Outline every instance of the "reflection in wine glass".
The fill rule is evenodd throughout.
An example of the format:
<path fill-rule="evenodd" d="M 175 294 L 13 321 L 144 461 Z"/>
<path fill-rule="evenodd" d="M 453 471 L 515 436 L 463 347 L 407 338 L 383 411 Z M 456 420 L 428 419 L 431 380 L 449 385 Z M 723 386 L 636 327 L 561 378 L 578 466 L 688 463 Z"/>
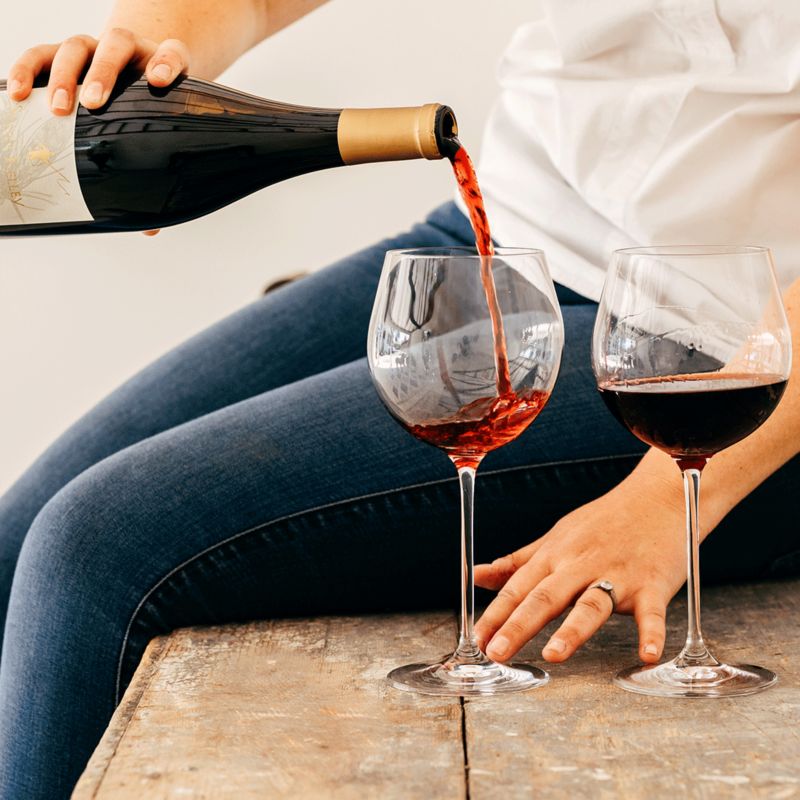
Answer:
<path fill-rule="evenodd" d="M 469 695 L 516 691 L 542 685 L 548 678 L 542 670 L 528 665 L 503 665 L 493 662 L 478 648 L 474 633 L 473 544 L 473 494 L 476 469 L 486 453 L 513 440 L 532 422 L 545 404 L 555 383 L 563 344 L 563 324 L 542 251 L 499 248 L 493 257 L 478 256 L 472 248 L 424 248 L 387 253 L 373 310 L 368 339 L 368 361 L 377 392 L 391 414 L 413 435 L 444 450 L 458 469 L 462 501 L 462 594 L 459 645 L 452 655 L 434 663 L 414 664 L 393 670 L 388 678 L 398 688 L 432 694 Z"/>
<path fill-rule="evenodd" d="M 608 271 L 594 329 L 593 364 L 598 386 L 611 412 L 641 440 L 673 456 L 683 475 L 687 507 L 688 563 L 688 635 L 681 654 L 665 664 L 633 667 L 618 674 L 614 682 L 630 691 L 651 695 L 693 697 L 728 696 L 754 693 L 775 683 L 776 675 L 761 667 L 720 663 L 707 649 L 700 628 L 699 579 L 699 491 L 701 471 L 710 457 L 754 432 L 775 409 L 784 391 L 791 363 L 791 339 L 768 249 L 759 247 L 687 246 L 640 248 L 616 251 Z"/>

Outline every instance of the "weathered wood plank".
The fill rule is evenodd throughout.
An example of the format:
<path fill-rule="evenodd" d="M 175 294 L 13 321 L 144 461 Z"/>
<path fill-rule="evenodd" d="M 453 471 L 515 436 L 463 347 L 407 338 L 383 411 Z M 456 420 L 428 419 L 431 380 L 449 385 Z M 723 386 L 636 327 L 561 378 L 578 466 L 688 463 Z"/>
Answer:
<path fill-rule="evenodd" d="M 449 650 L 454 635 L 451 615 L 431 614 L 406 617 L 300 620 L 182 631 L 152 643 L 124 700 L 74 794 L 76 800 L 253 797 L 398 798 L 463 797 L 465 790 L 459 702 L 407 695 L 390 689 L 382 678 L 391 665 Z M 644 798 L 678 796 L 701 799 L 735 797 L 800 798 L 800 581 L 711 590 L 704 594 L 704 622 L 715 652 L 726 659 L 759 662 L 778 671 L 781 683 L 764 694 L 728 700 L 670 700 L 630 695 L 610 685 L 611 674 L 634 659 L 635 631 L 630 619 L 615 618 L 583 652 L 564 665 L 551 668 L 552 683 L 537 692 L 466 702 L 464 707 L 472 800 L 528 798 Z M 680 646 L 685 623 L 683 602 L 677 602 L 670 611 L 670 654 Z"/>
<path fill-rule="evenodd" d="M 95 798 L 109 766 L 147 687 L 160 666 L 161 658 L 169 645 L 169 637 L 161 637 L 153 640 L 149 643 L 130 685 L 115 712 L 101 741 L 98 745 L 73 794 L 73 798 L 86 799 Z"/>
<path fill-rule="evenodd" d="M 778 685 L 759 695 L 726 699 L 695 700 L 651 698 L 627 693 L 610 684 L 612 673 L 635 662 L 635 626 L 630 618 L 615 618 L 570 662 L 549 668 L 552 682 L 538 691 L 465 702 L 471 800 L 511 800 L 534 797 L 538 800 L 683 797 L 700 799 L 733 797 L 800 798 L 800 581 L 710 589 L 703 594 L 703 622 L 712 651 L 721 658 L 764 665 L 779 673 Z M 677 653 L 685 633 L 685 604 L 677 600 L 670 609 L 667 654 Z M 525 651 L 535 663 L 545 639 L 544 633 Z"/>
<path fill-rule="evenodd" d="M 453 643 L 453 615 L 439 613 L 399 617 L 337 618 L 250 624 L 245 626 L 181 630 L 167 638 L 157 669 L 148 664 L 139 673 L 73 796 L 74 800 L 177 798 L 363 798 L 464 797 L 465 787 L 459 699 L 421 698 L 392 690 L 382 678 L 391 667 L 422 654 L 444 654 Z"/>

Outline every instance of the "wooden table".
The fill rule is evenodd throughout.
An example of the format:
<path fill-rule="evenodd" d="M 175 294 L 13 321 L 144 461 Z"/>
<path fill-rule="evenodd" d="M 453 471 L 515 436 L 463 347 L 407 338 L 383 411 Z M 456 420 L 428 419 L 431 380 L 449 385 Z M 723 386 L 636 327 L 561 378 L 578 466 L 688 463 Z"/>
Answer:
<path fill-rule="evenodd" d="M 551 668 L 551 684 L 528 693 L 473 700 L 414 696 L 389 687 L 383 678 L 391 666 L 450 650 L 455 636 L 454 616 L 443 612 L 404 616 L 332 618 L 278 621 L 205 629 L 186 629 L 152 642 L 124 699 L 74 793 L 75 800 L 145 798 L 442 798 L 593 798 L 800 798 L 800 580 L 705 591 L 704 625 L 715 652 L 724 658 L 762 664 L 780 673 L 779 685 L 759 695 L 724 700 L 657 699 L 628 694 L 610 685 L 611 674 L 635 658 L 635 628 L 630 618 L 615 618 L 569 663 Z M 685 624 L 683 603 L 676 602 L 670 612 L 668 653 L 679 650 Z M 544 638 L 526 651 L 533 661 Z"/>

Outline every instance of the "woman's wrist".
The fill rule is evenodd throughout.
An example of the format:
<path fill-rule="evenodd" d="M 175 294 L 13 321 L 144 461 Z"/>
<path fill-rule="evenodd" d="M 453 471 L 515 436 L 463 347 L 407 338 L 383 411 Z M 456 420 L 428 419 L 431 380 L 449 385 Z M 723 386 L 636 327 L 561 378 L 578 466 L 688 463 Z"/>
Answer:
<path fill-rule="evenodd" d="M 106 33 L 115 29 L 127 30 L 144 39 L 157 43 L 166 40 L 178 40 L 185 43 L 192 55 L 190 67 L 191 74 L 202 78 L 213 79 L 266 35 L 266 16 L 263 0 L 226 0 L 225 4 L 212 0 L 156 0 L 145 5 L 139 0 L 117 0 L 105 28 Z"/>
<path fill-rule="evenodd" d="M 762 459 L 759 464 L 752 465 L 749 451 L 754 443 L 742 442 L 710 459 L 703 470 L 701 479 L 702 511 L 700 522 L 702 540 L 715 529 L 728 513 L 776 468 L 765 463 L 770 459 Z M 651 448 L 630 475 L 609 492 L 646 513 L 659 514 L 671 514 L 681 521 L 685 514 L 684 488 L 680 471 L 674 459 L 662 452 Z"/>
<path fill-rule="evenodd" d="M 631 473 L 610 492 L 621 494 L 629 502 L 644 509 L 649 509 L 656 513 L 662 511 L 682 514 L 684 507 L 683 488 L 680 472 L 673 459 L 658 450 L 651 448 Z"/>

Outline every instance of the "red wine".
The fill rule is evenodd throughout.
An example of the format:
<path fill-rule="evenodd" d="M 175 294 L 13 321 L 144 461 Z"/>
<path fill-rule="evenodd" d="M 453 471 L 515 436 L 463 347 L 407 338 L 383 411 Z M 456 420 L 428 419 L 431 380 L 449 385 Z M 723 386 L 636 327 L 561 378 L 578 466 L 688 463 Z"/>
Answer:
<path fill-rule="evenodd" d="M 547 402 L 548 393 L 537 390 L 530 390 L 519 394 L 513 393 L 497 397 L 480 398 L 463 407 L 454 415 L 446 419 L 414 425 L 401 424 L 416 437 L 446 451 L 458 468 L 476 468 L 486 453 L 502 446 L 516 438 L 535 418 Z"/>
<path fill-rule="evenodd" d="M 401 422 L 408 431 L 421 440 L 445 450 L 458 468 L 476 468 L 487 453 L 512 441 L 531 423 L 545 405 L 549 396 L 546 392 L 529 389 L 518 394 L 512 389 L 504 328 L 492 271 L 492 260 L 494 252 L 489 223 L 474 167 L 468 153 L 454 135 L 445 144 L 444 152 L 451 161 L 461 196 L 467 207 L 476 242 L 476 248 L 481 258 L 481 278 L 491 322 L 496 378 L 497 396 L 480 398 L 468 404 L 449 417 L 410 425 Z"/>
<path fill-rule="evenodd" d="M 440 145 L 453 134 L 457 124 L 450 108 L 434 104 L 413 109 L 324 109 L 296 106 L 262 99 L 204 81 L 185 78 L 167 89 L 156 89 L 142 80 L 119 82 L 107 105 L 92 112 L 80 106 L 71 118 L 52 117 L 42 90 L 36 90 L 28 100 L 14 104 L 5 93 L 5 84 L 0 81 L 0 235 L 139 230 L 165 227 L 200 217 L 264 187 L 301 174 L 352 163 L 420 157 L 441 159 Z"/>
<path fill-rule="evenodd" d="M 647 378 L 624 382 L 609 382 L 598 386 L 604 401 L 616 418 L 638 438 L 680 460 L 695 460 L 700 467 L 709 457 L 751 434 L 766 420 L 778 404 L 787 384 L 786 379 L 776 375 L 757 376 L 744 374 L 700 373 L 666 377 Z"/>
<path fill-rule="evenodd" d="M 465 148 L 458 143 L 457 139 L 453 139 L 449 155 L 461 196 L 467 207 L 476 242 L 476 248 L 481 257 L 481 278 L 487 300 L 493 335 L 497 390 L 499 396 L 505 396 L 513 393 L 508 360 L 506 343 L 501 314 L 492 272 L 492 258 L 494 251 L 487 214 L 473 164 Z"/>
<path fill-rule="evenodd" d="M 456 148 L 451 149 L 452 154 L 450 158 L 461 196 L 467 207 L 476 242 L 476 249 L 480 255 L 491 256 L 494 252 L 489 223 L 473 163 L 465 148 L 459 143 Z"/>

